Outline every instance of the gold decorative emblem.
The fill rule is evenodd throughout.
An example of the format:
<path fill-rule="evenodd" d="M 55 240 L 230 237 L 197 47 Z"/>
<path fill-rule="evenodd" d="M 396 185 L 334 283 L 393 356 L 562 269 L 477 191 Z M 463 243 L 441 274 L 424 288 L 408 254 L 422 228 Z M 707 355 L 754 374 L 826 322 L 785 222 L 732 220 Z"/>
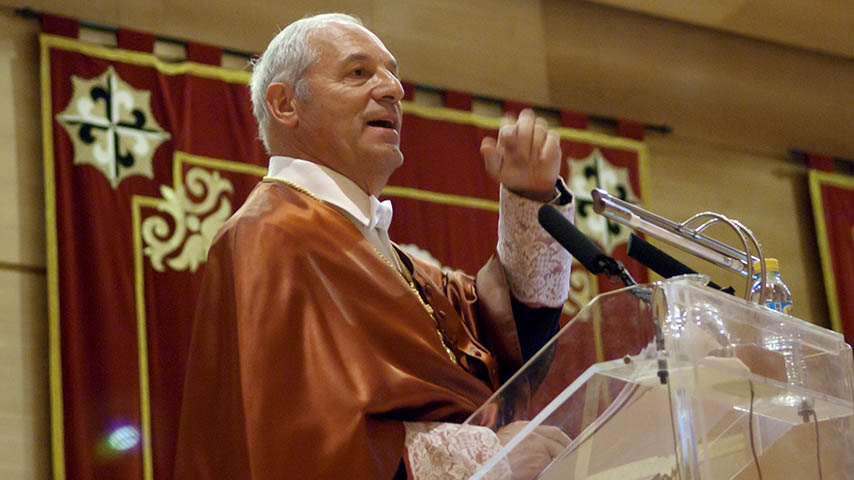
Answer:
<path fill-rule="evenodd" d="M 231 201 L 222 193 L 233 193 L 233 187 L 230 181 L 221 177 L 217 171 L 211 172 L 198 167 L 187 170 L 185 183 L 176 185 L 174 189 L 167 186 L 159 187 L 164 201 L 158 204 L 157 209 L 169 215 L 171 222 L 160 216 L 150 216 L 141 223 L 141 232 L 144 243 L 143 253 L 150 257 L 152 268 L 160 273 L 165 270 L 164 261 L 173 271 L 189 270 L 194 273 L 199 265 L 206 260 L 207 252 L 216 233 L 232 213 Z M 177 255 L 165 258 L 180 249 Z"/>
<path fill-rule="evenodd" d="M 568 315 L 573 316 L 579 312 L 581 308 L 588 304 L 597 293 L 598 285 L 593 284 L 596 278 L 595 276 L 580 268 L 572 268 L 570 275 L 570 289 L 568 301 L 563 305 L 563 313 Z"/>
<path fill-rule="evenodd" d="M 627 242 L 631 232 L 629 228 L 610 221 L 602 216 L 594 214 L 592 210 L 592 198 L 589 193 L 596 188 L 604 189 L 612 195 L 630 203 L 637 204 L 639 200 L 631 187 L 628 168 L 620 167 L 611 164 L 602 154 L 597 147 L 586 159 L 568 161 L 570 174 L 569 179 L 569 186 L 576 196 L 577 208 L 576 224 L 580 230 L 599 244 L 608 254 L 612 254 L 614 246 Z"/>
<path fill-rule="evenodd" d="M 66 109 L 57 115 L 57 119 L 71 138 L 74 149 L 73 163 L 77 165 L 90 164 L 105 175 L 114 190 L 124 178 L 136 175 L 153 178 L 152 159 L 157 148 L 171 136 L 156 121 L 150 107 L 151 92 L 135 89 L 121 79 L 111 65 L 102 75 L 88 80 L 72 75 L 73 95 Z"/>

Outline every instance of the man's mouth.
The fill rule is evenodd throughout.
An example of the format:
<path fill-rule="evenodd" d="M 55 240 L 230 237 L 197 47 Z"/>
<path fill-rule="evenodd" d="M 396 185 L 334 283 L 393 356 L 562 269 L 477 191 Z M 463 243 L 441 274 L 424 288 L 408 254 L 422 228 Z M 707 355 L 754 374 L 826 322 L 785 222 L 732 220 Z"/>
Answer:
<path fill-rule="evenodd" d="M 389 120 L 382 119 L 378 120 L 373 120 L 366 123 L 370 126 L 395 130 L 397 130 L 393 121 Z"/>

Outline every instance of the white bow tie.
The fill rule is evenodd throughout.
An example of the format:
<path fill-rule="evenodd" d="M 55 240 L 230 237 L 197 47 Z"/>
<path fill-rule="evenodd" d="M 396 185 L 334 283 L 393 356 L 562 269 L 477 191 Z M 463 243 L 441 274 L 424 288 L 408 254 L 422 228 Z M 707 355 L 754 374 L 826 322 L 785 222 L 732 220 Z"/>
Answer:
<path fill-rule="evenodd" d="M 368 228 L 369 230 L 375 228 L 387 231 L 391 222 L 393 214 L 392 204 L 390 200 L 385 200 L 381 202 L 375 197 L 370 196 L 373 214 L 369 223 Z"/>

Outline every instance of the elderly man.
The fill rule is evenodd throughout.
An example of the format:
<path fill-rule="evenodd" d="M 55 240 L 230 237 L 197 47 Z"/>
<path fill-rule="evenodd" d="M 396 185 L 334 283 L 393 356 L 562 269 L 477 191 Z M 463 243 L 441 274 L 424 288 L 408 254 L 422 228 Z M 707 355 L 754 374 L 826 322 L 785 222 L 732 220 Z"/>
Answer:
<path fill-rule="evenodd" d="M 497 139 L 485 139 L 481 148 L 487 172 L 502 185 L 498 252 L 474 279 L 460 274 L 445 276 L 436 268 L 401 252 L 388 239 L 389 206 L 377 200 L 391 173 L 403 163 L 400 142 L 402 88 L 395 59 L 376 36 L 350 15 L 326 14 L 299 20 L 276 36 L 254 68 L 250 89 L 261 138 L 271 154 L 269 173 L 218 234 L 210 250 L 197 311 L 187 369 L 176 464 L 176 478 L 278 479 L 343 478 L 350 480 L 436 475 L 438 470 L 468 472 L 498 447 L 500 436 L 456 425 L 468 416 L 556 330 L 559 308 L 568 293 L 569 257 L 536 224 L 536 208 L 550 201 L 571 215 L 573 198 L 558 179 L 561 156 L 558 140 L 529 109 L 502 127 Z M 566 441 L 546 435 L 532 451 L 542 465 L 558 453 Z M 445 452 L 427 447 L 444 444 Z"/>

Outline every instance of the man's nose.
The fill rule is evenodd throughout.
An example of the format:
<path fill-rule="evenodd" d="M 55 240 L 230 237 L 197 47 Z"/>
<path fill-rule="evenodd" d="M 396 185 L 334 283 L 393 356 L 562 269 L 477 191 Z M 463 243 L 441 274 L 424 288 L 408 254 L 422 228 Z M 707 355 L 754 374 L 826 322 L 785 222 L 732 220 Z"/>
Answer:
<path fill-rule="evenodd" d="M 374 90 L 374 96 L 377 101 L 395 102 L 399 101 L 403 98 L 404 92 L 403 87 L 399 79 L 391 72 L 382 68 L 377 74 L 377 79 L 378 83 Z"/>

